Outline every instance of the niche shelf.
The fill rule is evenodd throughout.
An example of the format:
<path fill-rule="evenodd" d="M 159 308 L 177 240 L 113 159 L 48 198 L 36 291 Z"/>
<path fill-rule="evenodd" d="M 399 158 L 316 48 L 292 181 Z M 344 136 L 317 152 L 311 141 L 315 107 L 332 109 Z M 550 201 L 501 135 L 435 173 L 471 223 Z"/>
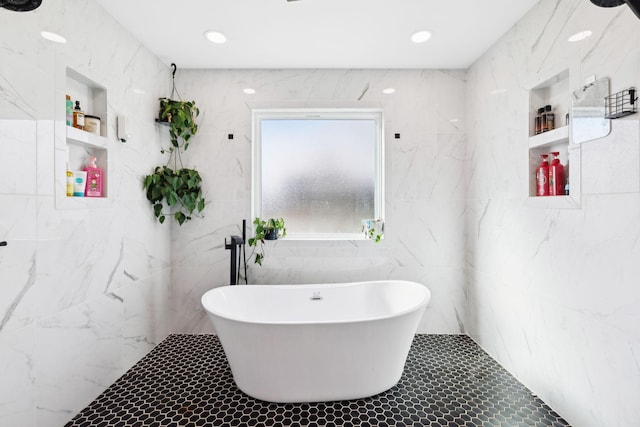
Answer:
<path fill-rule="evenodd" d="M 549 208 L 578 208 L 580 204 L 580 168 L 581 154 L 580 147 L 571 143 L 571 137 L 567 117 L 571 110 L 570 97 L 570 81 L 569 70 L 565 70 L 532 87 L 529 94 L 528 181 L 528 193 L 527 204 L 534 207 Z M 564 167 L 565 177 L 569 181 L 570 189 L 570 195 L 552 196 L 536 196 L 536 171 L 542 160 L 540 155 L 558 151 L 560 153 L 559 158 L 561 163 Z M 535 135 L 535 118 L 537 114 L 537 109 L 551 104 L 554 114 L 555 129 L 544 132 Z"/>
<path fill-rule="evenodd" d="M 59 67 L 56 74 L 55 139 L 56 143 L 55 156 L 55 189 L 56 207 L 62 209 L 86 208 L 101 207 L 110 204 L 109 195 L 109 182 L 110 172 L 108 138 L 108 124 L 107 89 L 103 86 L 74 70 L 67 67 Z M 96 165 L 103 170 L 103 196 L 99 198 L 89 197 L 72 197 L 66 195 L 66 181 L 67 161 L 70 170 L 75 171 L 83 170 L 88 165 L 88 159 L 92 156 L 97 157 Z M 100 126 L 99 135 L 66 125 L 66 104 L 65 95 L 69 95 L 73 104 L 78 100 L 84 114 L 100 117 Z"/>

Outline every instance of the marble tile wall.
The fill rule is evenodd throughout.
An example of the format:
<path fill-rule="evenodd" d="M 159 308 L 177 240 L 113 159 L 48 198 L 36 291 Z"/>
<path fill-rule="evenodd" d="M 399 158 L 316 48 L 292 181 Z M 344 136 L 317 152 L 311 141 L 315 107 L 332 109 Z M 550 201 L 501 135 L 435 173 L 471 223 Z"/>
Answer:
<path fill-rule="evenodd" d="M 638 115 L 613 121 L 610 136 L 580 145 L 582 200 L 576 209 L 537 208 L 527 201 L 528 181 L 528 90 L 555 74 L 569 69 L 571 91 L 579 89 L 588 76 L 611 77 L 611 93 L 637 85 L 640 77 L 640 21 L 626 6 L 604 9 L 582 0 L 543 0 L 468 69 L 467 141 L 466 280 L 469 306 L 466 322 L 470 336 L 574 426 L 637 426 L 640 415 L 640 313 L 637 309 L 640 298 L 640 142 Z M 593 35 L 580 43 L 568 44 L 567 37 L 582 30 L 593 30 Z"/>
<path fill-rule="evenodd" d="M 381 107 L 385 108 L 386 158 L 386 238 L 379 246 L 371 242 L 279 242 L 268 247 L 264 267 L 250 266 L 251 283 L 311 283 L 393 278 L 419 281 L 432 289 L 432 300 L 419 332 L 452 333 L 466 332 L 575 426 L 632 426 L 640 417 L 640 335 L 638 328 L 640 229 L 640 131 L 637 115 L 614 122 L 611 136 L 580 146 L 582 198 L 578 209 L 534 209 L 527 200 L 528 89 L 552 75 L 569 68 L 572 90 L 580 87 L 587 75 L 610 76 L 613 91 L 637 84 L 640 73 L 640 24 L 626 6 L 602 10 L 583 0 L 543 0 L 466 71 L 410 70 L 180 70 L 176 76 L 182 96 L 196 100 L 202 111 L 201 128 L 184 160 L 202 173 L 207 204 L 204 217 L 172 229 L 156 224 L 140 187 L 141 177 L 163 160 L 157 149 L 164 132 L 153 124 L 158 96 L 168 95 L 170 71 L 91 1 L 48 0 L 36 12 L 21 14 L 0 10 L 0 240 L 10 241 L 0 252 L 0 424 L 58 426 L 68 419 L 172 330 L 190 333 L 213 331 L 198 301 L 205 290 L 228 283 L 229 253 L 224 250 L 224 238 L 238 233 L 241 220 L 251 216 L 251 108 L 284 107 Z M 67 65 L 109 88 L 109 154 L 112 170 L 107 208 L 56 210 L 54 180 L 56 76 Z M 124 146 L 115 139 L 115 115 L 127 114 L 134 138 Z M 54 47 L 37 35 L 43 29 L 63 33 L 70 43 Z M 565 42 L 569 34 L 590 28 L 595 36 L 573 46 Z M 387 97 L 381 90 L 393 86 L 397 92 Z M 256 89 L 254 96 L 241 93 L 246 86 Z"/>
<path fill-rule="evenodd" d="M 141 177 L 164 160 L 159 152 L 161 132 L 154 123 L 158 98 L 170 91 L 170 70 L 92 1 L 47 0 L 35 12 L 21 13 L 0 10 L 0 240 L 9 242 L 0 252 L 0 425 L 25 426 L 61 426 L 166 336 L 170 330 L 169 284 L 170 274 L 170 227 L 157 225 L 141 188 Z M 54 182 L 54 149 L 60 128 L 54 105 L 65 88 L 56 86 L 64 77 L 66 65 L 108 88 L 108 149 L 112 175 L 109 182 L 110 203 L 78 209 L 56 209 Z M 116 140 L 115 115 L 127 115 L 133 137 L 125 146 Z M 55 31 L 67 37 L 67 45 L 55 45 L 38 36 L 41 30 Z"/>
<path fill-rule="evenodd" d="M 185 332 L 211 332 L 212 328 L 199 302 L 201 295 L 210 288 L 229 283 L 229 251 L 224 250 L 224 238 L 239 233 L 242 218 L 251 222 L 251 108 L 294 107 L 384 107 L 386 150 L 386 209 L 385 240 L 379 244 L 369 241 L 331 242 L 280 241 L 267 247 L 267 256 L 262 267 L 249 265 L 249 283 L 325 283 L 366 280 L 397 279 L 415 280 L 429 287 L 434 296 L 420 327 L 421 332 L 458 333 L 464 330 L 465 306 L 463 262 L 464 250 L 464 214 L 465 120 L 464 95 L 466 86 L 465 71 L 407 70 L 187 70 L 180 74 L 179 91 L 187 99 L 195 99 L 201 110 L 201 127 L 187 154 L 188 162 L 199 170 L 204 179 L 204 192 L 208 202 L 204 217 L 172 230 L 172 299 L 176 302 L 174 330 Z M 397 89 L 391 96 L 381 93 L 387 86 Z M 255 89 L 255 95 L 245 95 L 242 90 L 247 87 Z M 229 133 L 235 134 L 233 140 L 226 139 Z"/>

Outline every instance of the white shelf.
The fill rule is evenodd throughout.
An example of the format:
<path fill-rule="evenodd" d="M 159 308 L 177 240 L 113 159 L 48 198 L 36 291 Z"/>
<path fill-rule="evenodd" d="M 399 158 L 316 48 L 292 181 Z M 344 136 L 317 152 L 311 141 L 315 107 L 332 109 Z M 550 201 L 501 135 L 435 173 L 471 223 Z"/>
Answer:
<path fill-rule="evenodd" d="M 102 148 L 107 148 L 107 138 L 69 126 L 68 125 L 66 129 L 67 135 L 67 142 L 77 143 Z"/>
<path fill-rule="evenodd" d="M 565 126 L 529 137 L 529 148 L 540 148 L 551 147 L 551 146 L 564 143 L 567 144 L 569 143 L 569 126 Z"/>
<path fill-rule="evenodd" d="M 580 206 L 579 202 L 574 199 L 571 195 L 566 195 L 564 196 L 532 196 L 527 199 L 527 206 L 535 208 L 554 209 L 574 209 Z"/>

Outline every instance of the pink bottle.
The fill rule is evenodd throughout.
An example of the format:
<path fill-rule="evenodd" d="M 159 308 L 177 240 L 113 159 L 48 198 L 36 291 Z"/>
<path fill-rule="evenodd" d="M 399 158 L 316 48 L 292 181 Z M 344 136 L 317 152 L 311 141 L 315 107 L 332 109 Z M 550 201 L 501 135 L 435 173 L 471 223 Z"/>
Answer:
<path fill-rule="evenodd" d="M 87 173 L 86 184 L 85 197 L 102 197 L 103 189 L 103 173 L 101 169 L 96 166 L 96 157 L 89 157 L 89 166 L 84 169 Z"/>

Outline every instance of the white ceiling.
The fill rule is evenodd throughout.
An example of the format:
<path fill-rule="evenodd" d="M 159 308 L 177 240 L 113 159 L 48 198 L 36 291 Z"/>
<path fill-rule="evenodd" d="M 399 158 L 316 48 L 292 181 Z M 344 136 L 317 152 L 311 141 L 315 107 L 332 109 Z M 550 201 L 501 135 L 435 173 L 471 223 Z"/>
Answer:
<path fill-rule="evenodd" d="M 167 65 L 174 62 L 181 68 L 467 68 L 534 5 L 539 0 L 301 0 L 288 2 L 283 0 L 97 0 L 99 4 Z M 422 45 L 410 42 L 411 33 L 423 28 L 433 32 L 432 39 Z M 218 30 L 227 36 L 226 44 L 216 45 L 202 37 L 206 30 Z"/>

